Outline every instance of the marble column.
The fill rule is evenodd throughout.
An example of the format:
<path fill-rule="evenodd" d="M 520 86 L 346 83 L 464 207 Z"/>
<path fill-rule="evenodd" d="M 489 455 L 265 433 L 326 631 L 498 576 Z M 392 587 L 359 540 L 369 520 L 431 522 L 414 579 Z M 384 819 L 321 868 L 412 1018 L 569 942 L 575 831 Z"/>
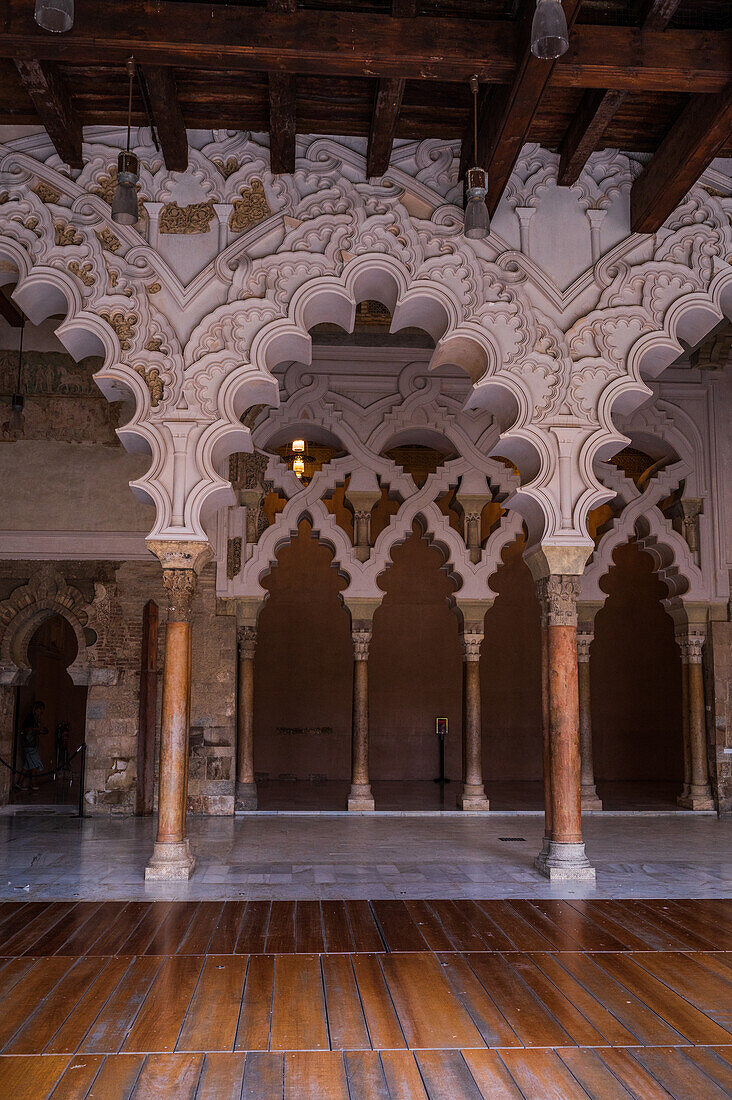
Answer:
<path fill-rule="evenodd" d="M 374 811 L 374 805 L 369 776 L 369 723 L 368 700 L 368 659 L 369 647 L 372 634 L 370 624 L 355 623 L 352 632 L 354 651 L 353 705 L 352 718 L 352 780 L 347 805 L 348 811 Z"/>
<path fill-rule="evenodd" d="M 552 574 L 537 581 L 537 589 L 546 620 L 548 687 L 548 717 L 551 828 L 549 842 L 536 860 L 537 869 L 551 880 L 594 880 L 595 872 L 587 859 L 582 838 L 581 811 L 581 777 L 577 648 L 577 598 L 579 591 L 579 576 L 572 574 Z"/>
<path fill-rule="evenodd" d="M 168 592 L 169 606 L 166 632 L 162 695 L 157 837 L 151 859 L 145 870 L 145 880 L 189 879 L 195 865 L 186 834 L 186 820 L 191 650 L 191 605 L 196 586 L 196 574 L 193 569 L 163 568 L 163 584 Z"/>
<path fill-rule="evenodd" d="M 257 634 L 256 625 L 242 625 L 237 628 L 238 654 L 237 701 L 237 743 L 235 811 L 253 810 L 257 808 L 257 792 L 254 773 L 253 750 L 254 686 L 254 662 Z"/>
<path fill-rule="evenodd" d="M 684 660 L 683 646 L 679 643 L 682 652 L 681 669 L 681 706 L 682 728 L 683 756 L 684 781 L 681 795 L 677 799 L 677 804 L 683 807 L 690 794 L 691 780 L 691 758 L 689 728 L 689 688 L 688 665 Z"/>
<path fill-rule="evenodd" d="M 704 638 L 702 633 L 688 631 L 680 640 L 683 671 L 685 671 L 687 688 L 686 692 L 689 765 L 689 790 L 679 801 L 684 808 L 695 810 L 715 809 L 709 778 L 707 750 L 702 657 Z"/>
<path fill-rule="evenodd" d="M 541 612 L 541 702 L 543 787 L 545 811 L 545 826 L 541 852 L 538 858 L 540 862 L 548 856 L 552 833 L 551 755 L 550 750 L 549 683 L 548 617 L 545 603 L 540 600 Z"/>
<path fill-rule="evenodd" d="M 577 639 L 580 752 L 581 762 L 581 810 L 603 810 L 602 802 L 597 795 L 594 772 L 591 706 L 590 648 L 595 635 L 583 625 L 578 631 Z"/>
<path fill-rule="evenodd" d="M 457 806 L 462 810 L 489 811 L 489 802 L 485 793 L 482 769 L 482 733 L 480 667 L 480 651 L 484 636 L 482 619 L 478 624 L 465 624 L 461 637 L 463 652 L 463 728 L 462 732 L 463 764 L 463 788 L 457 799 Z"/>

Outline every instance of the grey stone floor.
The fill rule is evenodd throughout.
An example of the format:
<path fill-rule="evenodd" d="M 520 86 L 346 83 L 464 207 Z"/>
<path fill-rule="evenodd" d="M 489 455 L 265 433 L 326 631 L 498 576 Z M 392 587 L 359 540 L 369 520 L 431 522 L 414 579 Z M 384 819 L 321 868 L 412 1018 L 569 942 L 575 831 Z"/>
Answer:
<path fill-rule="evenodd" d="M 584 828 L 588 854 L 597 869 L 597 885 L 551 885 L 533 870 L 533 860 L 540 846 L 544 820 L 538 816 L 515 817 L 492 814 L 479 817 L 322 817 L 311 814 L 189 819 L 189 834 L 198 867 L 187 884 L 145 884 L 143 875 L 154 837 L 154 820 L 17 815 L 0 817 L 0 899 L 268 899 L 470 897 L 484 898 L 619 897 L 724 897 L 732 895 L 732 821 L 705 817 L 585 817 Z"/>

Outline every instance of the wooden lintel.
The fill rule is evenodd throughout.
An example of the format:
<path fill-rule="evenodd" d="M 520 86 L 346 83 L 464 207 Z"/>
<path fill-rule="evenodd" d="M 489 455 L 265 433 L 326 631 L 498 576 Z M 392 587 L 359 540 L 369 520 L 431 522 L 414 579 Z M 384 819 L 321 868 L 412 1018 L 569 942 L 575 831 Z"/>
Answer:
<path fill-rule="evenodd" d="M 569 186 L 577 180 L 590 154 L 596 149 L 605 130 L 628 94 L 624 91 L 616 90 L 604 91 L 600 89 L 590 89 L 585 92 L 565 135 L 560 147 L 560 162 L 558 174 L 558 183 L 562 186 Z"/>
<path fill-rule="evenodd" d="M 296 135 L 296 77 L 287 73 L 271 72 L 267 75 L 269 79 L 269 110 L 270 156 L 271 169 L 274 174 L 292 173 L 295 169 Z"/>
<path fill-rule="evenodd" d="M 732 81 L 723 92 L 713 96 L 698 95 L 691 99 L 631 189 L 631 227 L 633 231 L 650 233 L 657 231 L 693 185 L 729 138 L 732 127 Z"/>
<path fill-rule="evenodd" d="M 83 167 L 82 144 L 82 127 L 72 108 L 69 94 L 58 68 L 54 62 L 15 58 L 16 67 L 25 90 L 31 99 L 41 122 L 48 134 L 61 160 L 72 168 L 79 169 Z"/>
<path fill-rule="evenodd" d="M 142 67 L 142 73 L 148 93 L 153 120 L 161 145 L 167 170 L 182 172 L 188 167 L 188 144 L 186 130 L 178 98 L 174 71 L 170 68 L 146 65 Z"/>
<path fill-rule="evenodd" d="M 383 78 L 378 82 L 371 121 L 367 154 L 367 177 L 372 178 L 383 176 L 388 168 L 406 81 L 398 79 Z"/>
<path fill-rule="evenodd" d="M 25 316 L 12 300 L 6 296 L 4 292 L 0 289 L 0 314 L 12 328 L 20 328 L 24 326 L 25 322 Z"/>

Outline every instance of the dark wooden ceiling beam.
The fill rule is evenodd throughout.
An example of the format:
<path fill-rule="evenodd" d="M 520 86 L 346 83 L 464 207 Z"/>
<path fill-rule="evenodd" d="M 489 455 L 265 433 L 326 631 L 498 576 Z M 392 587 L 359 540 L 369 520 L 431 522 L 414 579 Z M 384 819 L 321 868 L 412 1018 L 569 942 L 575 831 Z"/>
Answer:
<path fill-rule="evenodd" d="M 57 66 L 54 62 L 15 58 L 15 63 L 22 84 L 32 101 L 41 122 L 48 134 L 61 160 L 72 168 L 79 169 L 83 167 L 82 145 L 82 127 L 72 108 L 69 94 Z"/>
<path fill-rule="evenodd" d="M 569 186 L 577 180 L 589 156 L 598 146 L 606 129 L 627 97 L 628 91 L 615 88 L 608 90 L 589 89 L 585 92 L 574 117 L 560 146 L 560 160 L 558 183 L 563 186 Z M 646 31 L 664 32 L 679 5 L 680 0 L 636 0 L 634 15 L 637 23 Z"/>
<path fill-rule="evenodd" d="M 723 92 L 713 96 L 696 96 L 691 99 L 631 189 L 631 227 L 633 231 L 651 233 L 657 231 L 718 153 L 732 131 L 732 82 Z"/>
<path fill-rule="evenodd" d="M 188 165 L 188 144 L 186 130 L 178 98 L 175 76 L 172 69 L 160 66 L 146 66 L 141 67 L 143 77 L 148 93 L 152 118 L 162 149 L 167 170 L 182 172 L 186 170 Z"/>
<path fill-rule="evenodd" d="M 486 199 L 490 214 L 494 214 L 522 148 L 528 139 L 531 125 L 544 92 L 557 65 L 556 61 L 540 59 L 532 54 L 530 48 L 531 25 L 535 8 L 535 0 L 523 0 L 518 19 L 520 47 L 519 70 L 512 84 L 503 89 L 500 96 L 491 96 L 490 106 L 478 135 L 478 163 L 488 171 L 488 191 Z M 570 32 L 579 11 L 581 0 L 564 0 L 563 6 Z"/>
<path fill-rule="evenodd" d="M 12 328 L 22 328 L 25 323 L 25 316 L 22 312 L 9 297 L 7 297 L 3 290 L 0 290 L 0 314 Z"/>
<path fill-rule="evenodd" d="M 131 54 L 143 65 L 162 65 L 197 70 L 266 71 L 465 82 L 475 73 L 483 83 L 506 84 L 516 79 L 519 34 L 515 22 L 427 16 L 382 19 L 376 31 L 373 14 L 298 9 L 295 13 L 269 12 L 260 7 L 159 0 L 90 0 L 78 6 L 73 29 L 62 36 L 40 35 L 27 0 L 6 0 L 0 39 L 0 57 L 55 59 L 68 64 L 122 65 Z M 565 87 L 625 88 L 640 91 L 719 92 L 732 78 L 732 31 L 669 30 L 664 33 L 641 32 L 636 28 L 583 24 L 574 26 L 568 53 L 553 67 L 552 83 Z"/>
<path fill-rule="evenodd" d="M 406 80 L 397 78 L 381 78 L 377 85 L 371 122 L 367 151 L 367 176 L 371 178 L 383 176 L 388 168 L 403 98 Z M 417 0 L 392 0 L 392 16 L 398 18 L 415 18 L 417 11 Z"/>
<path fill-rule="evenodd" d="M 270 166 L 274 174 L 291 174 L 295 171 L 296 148 L 296 99 L 297 91 L 295 74 L 270 69 L 268 73 L 269 101 Z M 268 12 L 292 15 L 296 10 L 298 0 L 267 0 L 266 7 Z"/>

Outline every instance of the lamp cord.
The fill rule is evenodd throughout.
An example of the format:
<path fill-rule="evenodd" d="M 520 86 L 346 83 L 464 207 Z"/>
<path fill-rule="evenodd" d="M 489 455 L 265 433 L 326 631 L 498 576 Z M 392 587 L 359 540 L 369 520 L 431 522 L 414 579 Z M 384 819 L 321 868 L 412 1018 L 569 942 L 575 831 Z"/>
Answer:
<path fill-rule="evenodd" d="M 127 142 L 126 148 L 128 154 L 130 149 L 131 125 L 132 95 L 133 81 L 133 70 L 128 60 L 129 85 L 128 104 Z"/>

